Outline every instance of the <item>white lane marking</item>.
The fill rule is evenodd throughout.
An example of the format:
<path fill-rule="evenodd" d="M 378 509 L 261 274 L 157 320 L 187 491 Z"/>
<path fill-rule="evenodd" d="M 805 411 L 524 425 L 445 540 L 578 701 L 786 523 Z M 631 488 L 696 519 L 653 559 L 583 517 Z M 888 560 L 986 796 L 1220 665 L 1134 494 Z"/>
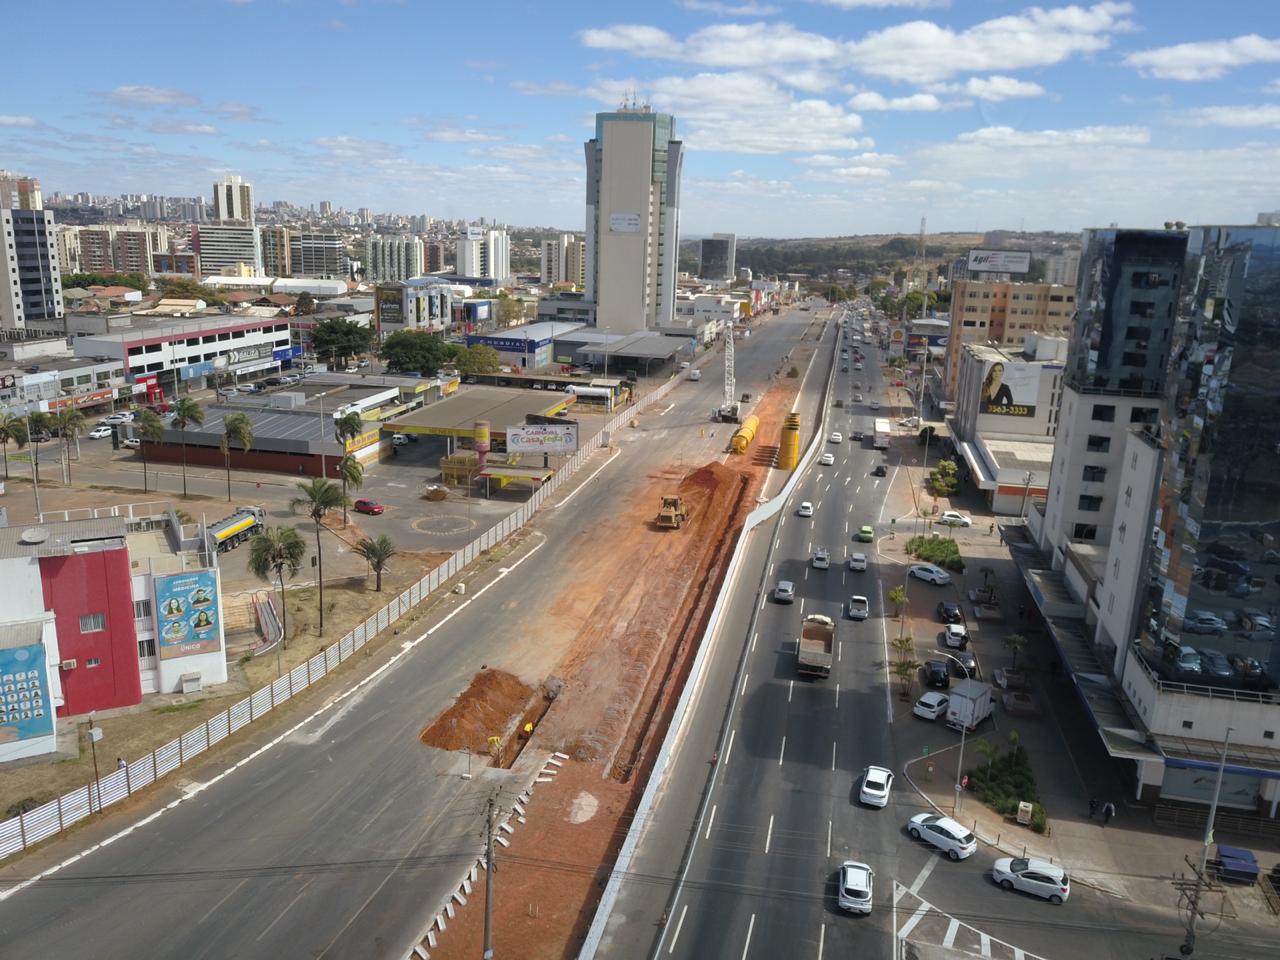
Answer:
<path fill-rule="evenodd" d="M 438 624 L 415 639 L 402 644 L 400 650 L 368 675 L 320 706 L 315 711 L 207 781 L 187 788 L 181 796 L 171 801 L 152 813 L 95 844 L 0 892 L 0 902 L 60 871 L 110 844 L 120 840 L 156 820 L 182 803 L 190 800 L 291 737 L 305 726 L 388 674 L 406 656 L 441 626 L 464 608 L 465 604 L 456 609 Z M 510 566 L 501 570 L 496 579 L 504 578 L 541 549 L 547 542 L 544 536 L 542 541 Z"/>
<path fill-rule="evenodd" d="M 788 704 L 792 701 L 793 688 L 794 684 L 794 680 L 789 680 L 788 697 Z"/>
<path fill-rule="evenodd" d="M 609 459 L 588 477 L 574 490 L 563 499 L 556 504 L 551 505 L 549 509 L 559 509 L 566 505 L 593 480 L 604 470 L 623 452 L 620 446 Z"/>
<path fill-rule="evenodd" d="M 298 893 L 280 912 L 275 918 L 262 932 L 256 939 L 260 942 L 269 932 L 304 895 L 306 890 L 316 878 L 312 877 L 307 880 L 302 886 Z"/>
<path fill-rule="evenodd" d="M 198 923 L 204 923 L 212 915 L 246 883 L 248 882 L 248 878 L 244 878 L 229 892 L 222 898 L 202 917 Z"/>
<path fill-rule="evenodd" d="M 709 840 L 709 835 L 713 825 L 716 813 L 717 805 L 714 804 L 710 812 L 707 828 L 704 836 L 704 840 Z"/>
<path fill-rule="evenodd" d="M 846 477 L 844 483 L 847 487 L 851 479 L 850 477 Z"/>
<path fill-rule="evenodd" d="M 754 926 L 755 914 L 753 913 L 750 918 L 746 939 L 741 956 L 741 960 L 745 960 L 748 952 Z"/>
<path fill-rule="evenodd" d="M 980 949 L 983 957 L 991 957 L 991 939 L 989 935 L 979 931 L 980 943 Z"/>
<path fill-rule="evenodd" d="M 674 408 L 675 404 L 674 402 L 658 413 L 659 416 L 664 416 Z"/>
<path fill-rule="evenodd" d="M 805 599 L 802 597 L 800 605 L 800 612 L 801 618 L 803 620 Z"/>
<path fill-rule="evenodd" d="M 919 891 L 927 880 L 938 862 L 939 858 L 935 857 L 931 857 L 925 864 L 918 874 L 908 891 L 914 896 L 918 895 Z"/>
<path fill-rule="evenodd" d="M 725 755 L 724 764 L 727 767 L 732 750 L 736 733 L 736 728 L 730 730 L 731 731 Z"/>
<path fill-rule="evenodd" d="M 740 696 L 744 694 L 749 676 L 749 673 L 744 673 L 744 675 L 740 692 Z"/>
<path fill-rule="evenodd" d="M 753 635 L 751 647 L 752 651 L 756 650 L 756 646 L 758 637 L 758 631 Z"/>
<path fill-rule="evenodd" d="M 833 826 L 833 822 L 829 818 L 828 825 L 828 829 L 826 851 L 826 856 L 830 859 L 831 853 Z"/>
<path fill-rule="evenodd" d="M 687 912 L 688 905 L 686 902 L 682 907 L 668 952 L 669 955 L 673 953 L 682 927 L 683 921 Z"/>
<path fill-rule="evenodd" d="M 808 544 L 807 552 L 812 555 L 813 550 L 813 546 L 812 541 L 809 541 Z"/>
<path fill-rule="evenodd" d="M 784 734 L 782 738 L 778 765 L 781 766 L 782 765 L 785 752 L 786 741 L 786 737 Z"/>
<path fill-rule="evenodd" d="M 822 500 L 820 499 L 817 504 L 816 508 L 815 509 L 815 513 L 821 510 L 822 504 Z"/>
<path fill-rule="evenodd" d="M 897 935 L 900 940 L 905 940 L 927 912 L 931 909 L 930 904 L 922 901 L 920 905 L 903 926 Z"/>
<path fill-rule="evenodd" d="M 831 767 L 832 771 L 836 771 L 836 763 L 837 741 L 833 740 L 832 749 L 832 762 Z"/>
<path fill-rule="evenodd" d="M 861 488 L 860 484 L 855 490 L 855 494 L 860 493 Z"/>
<path fill-rule="evenodd" d="M 843 641 L 838 641 L 837 650 L 837 660 L 840 661 L 842 660 L 842 649 Z"/>
<path fill-rule="evenodd" d="M 809 576 L 809 568 L 806 566 L 804 574 L 804 579 L 807 580 Z"/>
<path fill-rule="evenodd" d="M 774 571 L 776 565 L 775 563 L 771 563 L 770 565 L 768 577 L 769 579 L 773 579 Z"/>
<path fill-rule="evenodd" d="M 947 931 L 944 937 L 943 946 L 949 949 L 953 946 L 956 937 L 961 926 L 961 922 L 954 918 L 951 918 Z"/>
<path fill-rule="evenodd" d="M 818 948 L 818 955 L 817 953 L 818 960 L 822 960 L 823 954 L 825 935 L 825 924 L 820 926 L 820 934 Z"/>
<path fill-rule="evenodd" d="M 835 706 L 838 710 L 839 702 L 839 698 L 840 686 L 838 681 L 835 686 Z"/>
<path fill-rule="evenodd" d="M 771 814 L 770 817 L 767 832 L 765 848 L 765 854 L 769 853 L 771 845 L 771 839 L 774 820 L 774 815 Z"/>

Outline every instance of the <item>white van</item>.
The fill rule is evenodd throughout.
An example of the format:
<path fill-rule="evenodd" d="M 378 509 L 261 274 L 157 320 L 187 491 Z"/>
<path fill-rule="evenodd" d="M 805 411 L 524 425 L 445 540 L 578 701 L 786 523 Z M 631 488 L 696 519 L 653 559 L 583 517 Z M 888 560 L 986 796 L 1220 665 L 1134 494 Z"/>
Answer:
<path fill-rule="evenodd" d="M 689 371 L 688 379 L 692 381 L 700 381 L 702 377 L 701 369 L 693 369 Z"/>

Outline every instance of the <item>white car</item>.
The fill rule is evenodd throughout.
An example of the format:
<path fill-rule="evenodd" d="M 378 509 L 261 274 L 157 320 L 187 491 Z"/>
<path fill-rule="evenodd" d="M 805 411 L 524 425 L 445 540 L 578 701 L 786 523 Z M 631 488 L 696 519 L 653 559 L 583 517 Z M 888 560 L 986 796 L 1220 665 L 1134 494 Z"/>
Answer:
<path fill-rule="evenodd" d="M 836 432 L 832 432 L 829 438 L 829 442 L 834 444 L 843 443 L 843 435 L 838 431 Z"/>
<path fill-rule="evenodd" d="M 912 709 L 913 715 L 927 720 L 934 721 L 940 716 L 945 716 L 949 703 L 949 696 L 935 691 L 930 691 L 921 696 Z"/>
<path fill-rule="evenodd" d="M 909 416 L 911 417 L 904 418 L 898 421 L 898 425 L 908 428 L 913 428 L 919 426 L 921 419 L 915 416 Z"/>
<path fill-rule="evenodd" d="M 834 455 L 828 452 L 823 454 L 822 454 L 819 460 L 819 465 L 834 465 Z"/>
<path fill-rule="evenodd" d="M 879 401 L 872 400 L 869 404 L 869 408 L 874 411 L 879 410 L 880 406 Z"/>
<path fill-rule="evenodd" d="M 995 861 L 992 870 L 992 879 L 1005 890 L 1017 890 L 1047 899 L 1054 904 L 1060 904 L 1068 900 L 1070 889 L 1069 877 L 1062 867 L 1042 860 L 1027 858 L 1002 858 Z"/>
<path fill-rule="evenodd" d="M 872 910 L 874 873 L 867 864 L 852 860 L 843 862 L 839 872 L 838 904 L 841 909 L 857 913 L 869 914 Z"/>
<path fill-rule="evenodd" d="M 854 402 L 863 402 L 863 393 L 855 393 L 854 398 Z"/>
<path fill-rule="evenodd" d="M 943 633 L 945 646 L 949 648 L 958 649 L 962 649 L 967 645 L 969 638 L 966 627 L 962 624 L 947 624 L 944 629 Z"/>
<path fill-rule="evenodd" d="M 859 371 L 863 370 L 863 364 L 860 362 L 854 364 L 855 371 Z"/>
<path fill-rule="evenodd" d="M 113 427 L 104 424 L 96 427 L 88 433 L 88 437 L 95 439 L 109 438 L 113 432 Z"/>
<path fill-rule="evenodd" d="M 869 612 L 869 602 L 867 597 L 860 595 L 854 595 L 849 598 L 847 608 L 849 619 L 860 620 L 864 620 L 868 618 Z"/>
<path fill-rule="evenodd" d="M 860 802 L 865 805 L 882 808 L 887 806 L 894 775 L 891 771 L 883 767 L 873 765 L 865 768 L 859 798 Z"/>
<path fill-rule="evenodd" d="M 401 433 L 397 433 L 392 435 L 392 442 L 393 446 L 400 446 L 407 445 L 409 442 L 407 435 Z"/>
<path fill-rule="evenodd" d="M 928 813 L 914 815 L 908 822 L 907 831 L 913 839 L 925 841 L 946 853 L 951 860 L 956 861 L 970 857 L 977 849 L 976 837 L 961 824 L 949 817 Z"/>
<path fill-rule="evenodd" d="M 848 568 L 850 571 L 863 572 L 867 570 L 867 559 L 865 553 L 852 553 L 848 559 Z"/>
<path fill-rule="evenodd" d="M 141 440 L 137 437 L 128 437 L 120 440 L 120 445 L 125 448 L 136 449 L 141 447 Z"/>
<path fill-rule="evenodd" d="M 801 501 L 797 510 L 797 516 L 802 517 L 812 517 L 814 514 L 814 509 L 812 503 L 808 501 Z"/>
<path fill-rule="evenodd" d="M 950 573 L 932 564 L 924 563 L 922 564 L 914 564 L 909 567 L 909 574 L 921 580 L 938 585 L 945 585 L 951 583 Z"/>
<path fill-rule="evenodd" d="M 972 519 L 956 511 L 950 510 L 943 512 L 938 519 L 939 523 L 949 526 L 970 527 L 972 524 Z"/>
<path fill-rule="evenodd" d="M 830 558 L 829 551 L 825 548 L 820 548 L 815 551 L 811 561 L 812 566 L 816 569 L 828 569 L 830 565 Z"/>
<path fill-rule="evenodd" d="M 110 414 L 100 422 L 107 425 L 129 423 L 134 419 L 133 413 L 127 411 Z"/>
<path fill-rule="evenodd" d="M 782 603 L 794 603 L 795 591 L 793 582 L 786 580 L 779 580 L 776 586 L 773 594 L 775 602 Z"/>

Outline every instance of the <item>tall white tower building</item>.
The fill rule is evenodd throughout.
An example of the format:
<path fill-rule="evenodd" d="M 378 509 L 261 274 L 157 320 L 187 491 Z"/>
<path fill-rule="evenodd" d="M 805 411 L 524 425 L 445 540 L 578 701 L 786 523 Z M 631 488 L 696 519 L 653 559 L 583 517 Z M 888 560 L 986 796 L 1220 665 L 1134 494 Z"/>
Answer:
<path fill-rule="evenodd" d="M 239 175 L 228 175 L 220 182 L 213 184 L 215 220 L 219 222 L 235 222 L 252 224 L 254 220 L 253 190 L 251 184 L 244 183 Z"/>

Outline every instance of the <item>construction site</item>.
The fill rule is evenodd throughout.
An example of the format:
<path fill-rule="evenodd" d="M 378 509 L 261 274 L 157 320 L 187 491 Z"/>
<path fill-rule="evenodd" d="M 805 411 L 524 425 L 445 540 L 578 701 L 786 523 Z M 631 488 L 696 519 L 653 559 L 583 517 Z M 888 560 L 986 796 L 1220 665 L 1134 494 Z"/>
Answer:
<path fill-rule="evenodd" d="M 539 959 L 576 956 L 700 643 L 744 519 L 757 504 L 769 474 L 786 458 L 793 467 L 799 443 L 798 419 L 791 412 L 822 330 L 815 320 L 749 408 L 732 387 L 731 360 L 726 378 L 726 406 L 715 412 L 734 429 L 702 428 L 724 452 L 701 465 L 685 463 L 670 449 L 654 449 L 652 465 L 605 523 L 575 533 L 572 566 L 560 572 L 541 611 L 531 612 L 520 644 L 530 650 L 561 650 L 554 664 L 531 654 L 518 663 L 523 669 L 481 671 L 450 707 L 423 727 L 422 742 L 436 748 L 471 751 L 477 763 L 510 766 L 522 752 L 553 758 L 532 795 L 516 812 L 520 826 L 501 840 L 499 863 L 507 866 L 494 893 L 494 948 L 497 955 Z M 465 905 L 432 939 L 431 958 L 458 958 L 476 956 L 482 948 L 484 899 L 480 883 Z"/>

